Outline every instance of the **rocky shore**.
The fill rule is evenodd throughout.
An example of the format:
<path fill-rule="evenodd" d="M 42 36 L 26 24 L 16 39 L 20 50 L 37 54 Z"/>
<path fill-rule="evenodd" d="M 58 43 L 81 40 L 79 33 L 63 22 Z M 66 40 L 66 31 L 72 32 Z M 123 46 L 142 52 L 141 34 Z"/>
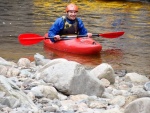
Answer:
<path fill-rule="evenodd" d="M 34 61 L 32 62 L 26 58 L 20 58 L 16 63 L 11 61 L 7 61 L 3 58 L 0 57 L 0 113 L 149 113 L 150 109 L 150 87 L 149 78 L 144 75 L 141 75 L 135 72 L 129 73 L 125 71 L 115 71 L 108 63 L 103 63 L 99 65 L 92 69 L 87 69 L 82 65 L 74 61 L 69 61 L 61 58 L 52 60 L 46 59 L 38 53 L 34 55 Z"/>

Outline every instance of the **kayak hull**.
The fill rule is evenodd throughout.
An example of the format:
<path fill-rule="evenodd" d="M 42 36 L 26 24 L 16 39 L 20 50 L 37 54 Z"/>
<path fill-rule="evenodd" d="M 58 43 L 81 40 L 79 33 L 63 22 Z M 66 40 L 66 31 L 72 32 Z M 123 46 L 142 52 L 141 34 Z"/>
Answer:
<path fill-rule="evenodd" d="M 51 42 L 50 39 L 45 39 L 44 42 L 44 46 L 46 46 L 46 47 L 61 51 L 70 53 L 81 54 L 86 54 L 84 55 L 92 54 L 96 54 L 100 53 L 101 49 L 102 51 L 102 46 L 97 42 L 91 38 L 83 37 L 79 38 L 81 37 L 77 38 L 75 38 L 68 40 L 62 40 L 55 43 Z M 48 37 L 48 34 L 45 34 L 45 37 Z"/>

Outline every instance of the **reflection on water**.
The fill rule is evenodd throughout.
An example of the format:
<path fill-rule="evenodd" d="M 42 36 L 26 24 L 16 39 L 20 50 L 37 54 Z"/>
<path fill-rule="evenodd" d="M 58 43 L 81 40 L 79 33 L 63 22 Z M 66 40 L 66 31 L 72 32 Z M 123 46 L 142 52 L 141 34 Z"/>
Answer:
<path fill-rule="evenodd" d="M 44 45 L 44 50 L 46 54 L 46 57 L 51 59 L 58 58 L 65 58 L 65 59 L 78 62 L 89 67 L 89 66 L 91 67 L 95 67 L 97 65 L 101 64 L 103 62 L 109 62 L 118 64 L 118 61 L 119 63 L 122 59 L 123 55 L 121 50 L 113 49 L 109 49 L 101 52 L 101 54 L 93 55 L 84 56 L 86 55 L 80 55 L 68 53 L 64 53 L 64 52 L 52 49 L 45 46 Z"/>
<path fill-rule="evenodd" d="M 49 48 L 45 46 L 44 45 L 44 50 L 46 54 L 46 57 L 51 59 L 56 58 L 64 58 L 68 60 L 71 60 L 72 62 L 72 60 L 80 63 L 85 65 L 92 66 L 98 65 L 102 63 L 101 55 L 100 54 L 94 55 L 87 55 L 89 56 L 84 55 L 80 55 L 69 53 L 67 53 L 60 51 Z"/>
<path fill-rule="evenodd" d="M 79 1 L 71 0 L 79 6 L 79 12 L 78 16 L 82 19 L 89 32 L 96 33 L 100 33 L 114 31 L 119 31 L 123 30 L 125 33 L 122 37 L 115 39 L 107 39 L 99 37 L 95 37 L 94 39 L 102 44 L 103 48 L 102 52 L 98 56 L 94 56 L 84 57 L 73 56 L 74 60 L 78 60 L 83 64 L 93 66 L 97 65 L 104 62 L 109 63 L 116 69 L 126 69 L 130 72 L 137 72 L 148 75 L 150 74 L 149 67 L 150 69 L 150 31 L 150 3 L 138 2 L 113 1 L 95 0 L 85 0 Z M 65 6 L 69 3 L 65 0 L 48 0 L 28 0 L 24 1 L 14 0 L 13 1 L 7 0 L 0 0 L 1 4 L 0 5 L 0 56 L 4 58 L 9 60 L 13 60 L 17 61 L 21 57 L 28 57 L 32 56 L 36 53 L 42 54 L 48 57 L 50 53 L 43 48 L 43 43 L 39 43 L 35 45 L 26 47 L 18 43 L 17 36 L 20 34 L 29 32 L 38 34 L 43 35 L 46 33 L 57 17 L 59 17 L 65 14 L 64 11 Z M 52 58 L 56 58 L 59 56 L 54 53 Z M 65 55 L 70 57 L 73 55 Z M 60 57 L 63 57 L 62 53 Z"/>

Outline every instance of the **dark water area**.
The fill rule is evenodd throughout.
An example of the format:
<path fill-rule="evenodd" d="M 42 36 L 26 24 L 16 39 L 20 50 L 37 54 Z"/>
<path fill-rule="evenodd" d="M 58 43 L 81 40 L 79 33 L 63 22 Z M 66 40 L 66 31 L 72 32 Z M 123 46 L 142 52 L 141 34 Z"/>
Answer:
<path fill-rule="evenodd" d="M 110 0 L 112 1 L 96 0 L 89 0 L 77 1 L 71 0 L 79 6 L 79 12 L 78 16 L 83 20 L 85 25 L 89 32 L 94 33 L 100 33 L 118 31 L 123 31 L 126 33 L 119 38 L 113 39 L 108 39 L 100 37 L 95 37 L 94 39 L 99 42 L 100 42 L 103 47 L 103 49 L 99 55 L 85 56 L 71 54 L 54 51 L 44 47 L 42 42 L 31 46 L 25 46 L 21 45 L 18 41 L 18 35 L 25 33 L 33 33 L 38 34 L 42 36 L 46 33 L 57 17 L 65 15 L 64 10 L 65 6 L 68 4 L 68 0 L 58 0 L 54 1 L 50 0 L 27 0 L 23 1 L 17 0 L 0 0 L 0 56 L 7 60 L 16 61 L 22 57 L 26 57 L 32 59 L 35 54 L 39 53 L 50 59 L 59 58 L 65 58 L 69 60 L 74 60 L 86 66 L 93 67 L 97 66 L 101 63 L 109 63 L 113 68 L 117 70 L 121 70 L 125 69 L 129 72 L 136 72 L 145 75 L 150 76 L 150 3 L 145 1 L 146 2 L 133 1 L 118 1 Z"/>

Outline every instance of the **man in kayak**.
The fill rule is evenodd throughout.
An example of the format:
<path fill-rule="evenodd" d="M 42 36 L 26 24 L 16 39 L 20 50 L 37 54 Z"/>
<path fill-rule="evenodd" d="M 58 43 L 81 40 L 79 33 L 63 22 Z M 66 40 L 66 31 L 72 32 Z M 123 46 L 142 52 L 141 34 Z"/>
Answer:
<path fill-rule="evenodd" d="M 63 35 L 87 35 L 88 37 L 92 37 L 92 33 L 88 33 L 86 28 L 85 28 L 83 23 L 81 19 L 79 18 L 77 18 L 78 8 L 75 4 L 71 3 L 72 4 L 67 5 L 66 10 L 66 16 L 62 16 L 62 17 L 56 19 L 56 20 L 49 30 L 48 33 L 48 37 L 53 37 L 55 38 L 51 38 L 49 39 L 53 42 L 57 42 L 56 41 L 60 40 L 60 36 Z"/>

